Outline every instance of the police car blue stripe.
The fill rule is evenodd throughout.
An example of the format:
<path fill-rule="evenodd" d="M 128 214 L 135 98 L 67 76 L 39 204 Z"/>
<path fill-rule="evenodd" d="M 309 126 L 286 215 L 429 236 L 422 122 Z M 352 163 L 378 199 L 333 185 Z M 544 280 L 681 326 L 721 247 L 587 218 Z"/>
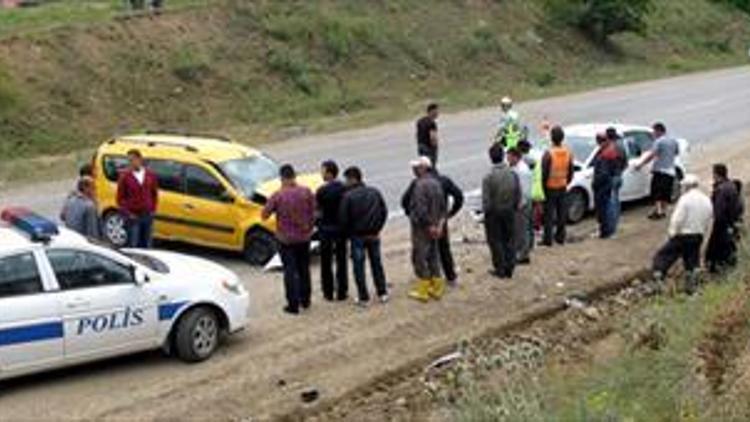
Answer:
<path fill-rule="evenodd" d="M 50 322 L 4 329 L 0 329 L 0 347 L 53 339 L 59 338 L 63 337 L 63 322 Z"/>
<path fill-rule="evenodd" d="M 179 309 L 189 302 L 178 302 L 162 304 L 158 307 L 159 320 L 163 321 L 172 319 Z"/>

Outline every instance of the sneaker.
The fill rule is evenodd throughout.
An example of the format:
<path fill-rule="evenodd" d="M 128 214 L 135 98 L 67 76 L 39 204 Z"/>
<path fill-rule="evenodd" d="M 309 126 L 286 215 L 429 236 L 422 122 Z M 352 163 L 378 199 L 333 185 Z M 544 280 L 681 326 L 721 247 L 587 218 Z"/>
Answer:
<path fill-rule="evenodd" d="M 379 300 L 381 304 L 385 304 L 389 302 L 390 299 L 388 294 L 384 294 L 379 296 Z"/>

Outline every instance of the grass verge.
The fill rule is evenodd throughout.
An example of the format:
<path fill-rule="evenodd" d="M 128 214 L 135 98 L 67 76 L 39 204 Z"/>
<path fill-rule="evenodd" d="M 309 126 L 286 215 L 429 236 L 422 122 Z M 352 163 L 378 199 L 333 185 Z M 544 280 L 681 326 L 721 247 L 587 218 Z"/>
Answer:
<path fill-rule="evenodd" d="M 745 421 L 750 415 L 750 404 L 746 399 L 747 389 L 738 392 L 734 387 L 736 378 L 750 370 L 747 366 L 748 343 L 750 312 L 750 264 L 745 250 L 740 266 L 728 274 L 710 282 L 697 297 L 654 298 L 629 311 L 614 327 L 613 331 L 589 346 L 588 356 L 567 356 L 565 364 L 560 364 L 556 356 L 547 356 L 542 367 L 506 373 L 498 380 L 466 383 L 453 411 L 456 420 L 463 421 L 678 421 Z M 737 395 L 746 396 L 738 400 Z"/>

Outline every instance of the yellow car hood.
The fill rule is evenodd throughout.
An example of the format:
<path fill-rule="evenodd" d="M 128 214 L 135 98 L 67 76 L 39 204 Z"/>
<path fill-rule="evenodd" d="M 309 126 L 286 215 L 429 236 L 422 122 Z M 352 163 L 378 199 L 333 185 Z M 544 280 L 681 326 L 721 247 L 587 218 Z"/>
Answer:
<path fill-rule="evenodd" d="M 323 184 L 323 180 L 319 174 L 310 173 L 297 176 L 297 183 L 301 185 L 310 188 L 314 193 Z M 256 193 L 264 196 L 268 198 L 280 189 L 281 183 L 280 179 L 274 179 L 260 184 L 256 190 Z"/>

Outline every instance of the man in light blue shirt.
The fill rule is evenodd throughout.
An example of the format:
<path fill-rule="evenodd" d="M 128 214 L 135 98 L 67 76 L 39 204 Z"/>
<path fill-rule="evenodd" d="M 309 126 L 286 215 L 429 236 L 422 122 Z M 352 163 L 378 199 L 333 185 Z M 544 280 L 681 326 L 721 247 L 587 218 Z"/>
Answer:
<path fill-rule="evenodd" d="M 651 150 L 645 154 L 643 159 L 635 168 L 639 170 L 653 160 L 652 173 L 651 193 L 655 203 L 655 209 L 650 213 L 649 218 L 656 220 L 665 218 L 667 205 L 672 199 L 675 182 L 676 172 L 675 160 L 679 153 L 679 145 L 677 141 L 667 135 L 665 124 L 659 123 L 653 124 L 653 132 L 656 140 Z"/>

